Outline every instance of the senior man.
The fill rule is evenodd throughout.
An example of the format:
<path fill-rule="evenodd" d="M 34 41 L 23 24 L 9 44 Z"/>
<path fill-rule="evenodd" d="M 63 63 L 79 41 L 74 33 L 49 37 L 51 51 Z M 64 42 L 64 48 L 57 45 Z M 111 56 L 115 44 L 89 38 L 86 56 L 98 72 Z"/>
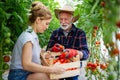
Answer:
<path fill-rule="evenodd" d="M 74 15 L 74 11 L 73 7 L 72 7 L 69 5 L 65 5 L 61 8 L 57 9 L 55 9 L 55 15 L 58 20 L 59 20 L 60 24 L 60 28 L 57 29 L 52 32 L 47 48 L 47 50 L 48 50 L 53 47 L 56 43 L 63 45 L 65 48 L 66 49 L 72 49 L 77 50 L 78 55 L 79 54 L 81 62 L 82 60 L 86 60 L 89 56 L 89 51 L 86 38 L 86 35 L 84 31 L 76 27 L 73 23 L 77 21 L 79 19 L 79 15 L 75 16 Z M 62 80 L 78 80 L 78 76 L 73 76 L 75 77 L 64 78 L 66 79 L 59 79 Z M 82 64 L 81 65 L 82 67 Z"/>

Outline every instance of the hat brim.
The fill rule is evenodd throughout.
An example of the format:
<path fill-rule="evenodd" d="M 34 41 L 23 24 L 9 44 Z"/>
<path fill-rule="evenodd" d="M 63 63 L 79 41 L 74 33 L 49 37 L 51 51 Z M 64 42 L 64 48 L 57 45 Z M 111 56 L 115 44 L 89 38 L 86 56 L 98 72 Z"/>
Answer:
<path fill-rule="evenodd" d="M 56 9 L 54 10 L 56 18 L 58 19 L 58 16 L 60 12 L 67 12 L 73 14 L 74 14 L 74 11 L 71 11 L 59 9 Z M 81 16 L 78 15 L 73 17 L 73 22 L 76 22 L 79 18 Z"/>

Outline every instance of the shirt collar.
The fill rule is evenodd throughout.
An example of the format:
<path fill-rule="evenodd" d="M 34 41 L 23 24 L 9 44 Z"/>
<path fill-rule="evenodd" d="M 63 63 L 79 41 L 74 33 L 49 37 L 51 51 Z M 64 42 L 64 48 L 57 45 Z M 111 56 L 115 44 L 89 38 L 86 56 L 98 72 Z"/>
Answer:
<path fill-rule="evenodd" d="M 35 37 L 33 38 L 38 39 L 38 37 L 36 33 L 35 34 L 34 29 L 32 33 L 31 34 Z"/>
<path fill-rule="evenodd" d="M 32 34 L 35 39 L 38 39 L 38 36 L 37 35 L 31 26 L 27 26 L 29 27 L 25 30 L 28 32 Z"/>

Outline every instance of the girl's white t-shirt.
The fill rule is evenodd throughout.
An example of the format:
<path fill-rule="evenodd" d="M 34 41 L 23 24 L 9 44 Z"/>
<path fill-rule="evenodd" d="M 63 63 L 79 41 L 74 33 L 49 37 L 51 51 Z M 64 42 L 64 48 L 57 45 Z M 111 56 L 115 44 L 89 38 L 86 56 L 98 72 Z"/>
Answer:
<path fill-rule="evenodd" d="M 12 57 L 11 62 L 10 69 L 23 69 L 21 61 L 22 61 L 22 49 L 25 44 L 29 41 L 31 41 L 33 45 L 32 50 L 32 62 L 36 63 L 37 64 L 41 64 L 40 56 L 41 48 L 39 44 L 38 36 L 37 35 L 34 31 L 33 29 L 32 31 L 32 27 L 29 26 L 27 30 L 26 28 L 26 31 L 22 32 L 18 39 L 17 40 L 17 41 L 13 49 Z"/>

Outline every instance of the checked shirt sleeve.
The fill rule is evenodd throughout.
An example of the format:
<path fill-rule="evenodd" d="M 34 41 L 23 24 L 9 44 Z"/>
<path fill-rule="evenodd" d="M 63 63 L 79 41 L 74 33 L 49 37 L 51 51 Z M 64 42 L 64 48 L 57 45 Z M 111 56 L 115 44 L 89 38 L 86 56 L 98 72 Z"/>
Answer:
<path fill-rule="evenodd" d="M 89 56 L 89 51 L 87 43 L 86 35 L 83 31 L 81 36 L 80 34 L 80 38 L 79 36 L 80 40 L 79 38 L 80 42 L 79 40 L 80 43 L 79 50 L 82 51 L 83 55 L 83 58 L 80 60 L 86 60 Z"/>

